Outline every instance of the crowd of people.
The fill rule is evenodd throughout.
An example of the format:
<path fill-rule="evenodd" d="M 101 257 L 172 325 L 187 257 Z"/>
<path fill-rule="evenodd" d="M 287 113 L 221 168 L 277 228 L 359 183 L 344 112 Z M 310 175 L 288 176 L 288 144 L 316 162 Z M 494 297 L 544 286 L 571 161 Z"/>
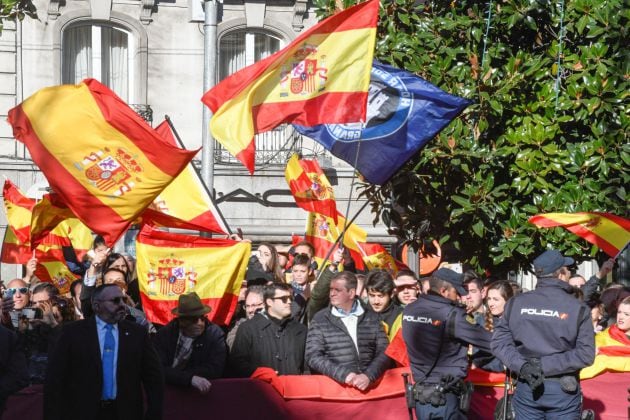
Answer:
<path fill-rule="evenodd" d="M 393 339 L 402 333 L 415 386 L 411 390 L 418 418 L 465 418 L 465 400 L 470 391 L 464 380 L 470 366 L 494 372 L 509 371 L 518 383 L 513 409 L 538 419 L 537 410 L 556 409 L 568 418 L 579 412 L 579 370 L 592 364 L 595 353 L 594 334 L 610 335 L 619 343 L 630 346 L 630 288 L 615 283 L 605 284 L 615 260 L 606 261 L 596 275 L 587 280 L 570 272 L 573 261 L 549 250 L 533 261 L 538 280 L 536 291 L 524 292 L 517 283 L 499 279 L 484 279 L 472 270 L 460 274 L 448 268 L 439 268 L 432 275 L 420 278 L 411 270 L 358 272 L 348 252 L 340 247 L 321 268 L 314 262 L 315 247 L 306 241 L 290 247 L 261 243 L 252 254 L 239 298 L 239 307 L 229 328 L 219 327 L 208 320 L 212 310 L 193 292 L 181 295 L 168 325 L 153 325 L 142 312 L 134 257 L 113 253 L 99 236 L 84 262 L 70 267 L 80 277 L 63 296 L 52 283 L 40 282 L 34 275 L 36 259 L 25 265 L 25 276 L 3 283 L 0 334 L 0 416 L 7 397 L 25 386 L 44 383 L 44 412 L 47 419 L 159 419 L 165 384 L 204 394 L 211 391 L 214 378 L 250 376 L 259 367 L 271 368 L 281 375 L 322 374 L 342 384 L 365 392 L 387 371 L 398 363 L 385 352 Z M 75 395 L 78 406 L 71 408 L 64 403 L 64 395 Z"/>

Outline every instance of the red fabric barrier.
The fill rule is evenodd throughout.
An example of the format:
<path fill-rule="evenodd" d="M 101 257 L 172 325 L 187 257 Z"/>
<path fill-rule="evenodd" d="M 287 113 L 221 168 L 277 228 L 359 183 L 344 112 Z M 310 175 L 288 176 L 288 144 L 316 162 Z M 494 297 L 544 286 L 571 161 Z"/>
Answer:
<path fill-rule="evenodd" d="M 404 419 L 408 418 L 404 396 L 401 395 L 356 402 L 348 401 L 323 401 L 319 399 L 283 399 L 273 386 L 260 380 L 244 379 L 222 379 L 213 381 L 212 390 L 206 395 L 201 395 L 194 391 L 168 388 L 165 396 L 164 413 L 164 420 L 188 420 L 207 416 L 216 419 L 246 419 L 277 420 L 288 419 L 311 420 L 321 419 L 332 420 L 347 420 L 351 418 L 368 419 Z M 628 419 L 628 406 L 626 389 L 630 383 L 630 373 L 606 373 L 581 382 L 584 395 L 584 407 L 595 410 L 597 419 L 608 420 Z M 38 420 L 43 418 L 42 405 L 43 401 L 42 386 L 32 386 L 9 398 L 2 420 Z M 471 404 L 469 419 L 491 419 L 497 401 L 503 394 L 503 389 L 498 387 L 476 387 Z M 67 403 L 68 409 L 72 410 L 72 403 Z"/>

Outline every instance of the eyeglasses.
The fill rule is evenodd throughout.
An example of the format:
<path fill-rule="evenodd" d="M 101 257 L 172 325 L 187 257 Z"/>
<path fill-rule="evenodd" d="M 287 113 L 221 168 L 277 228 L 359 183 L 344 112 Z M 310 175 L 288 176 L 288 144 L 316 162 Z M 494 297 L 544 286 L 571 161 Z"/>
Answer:
<path fill-rule="evenodd" d="M 25 294 L 29 291 L 28 287 L 22 287 L 18 288 L 11 288 L 5 289 L 12 294 L 14 294 L 17 292 L 19 292 L 21 294 Z"/>
<path fill-rule="evenodd" d="M 204 314 L 200 316 L 186 316 L 180 317 L 178 318 L 180 322 L 186 323 L 188 324 L 192 324 L 196 323 L 200 321 L 205 321 L 206 318 Z"/>
<path fill-rule="evenodd" d="M 285 296 L 274 297 L 270 299 L 277 300 L 281 300 L 283 304 L 284 303 L 292 302 L 293 300 L 293 296 L 289 295 L 285 295 Z"/>
<path fill-rule="evenodd" d="M 264 305 L 263 304 L 261 301 L 260 303 L 252 304 L 247 305 L 249 304 L 244 305 L 245 307 L 245 309 L 253 309 L 258 308 Z"/>
<path fill-rule="evenodd" d="M 117 305 L 121 304 L 123 301 L 123 297 L 119 296 L 120 297 L 116 297 L 109 299 L 100 299 L 97 301 L 104 302 L 111 302 Z"/>

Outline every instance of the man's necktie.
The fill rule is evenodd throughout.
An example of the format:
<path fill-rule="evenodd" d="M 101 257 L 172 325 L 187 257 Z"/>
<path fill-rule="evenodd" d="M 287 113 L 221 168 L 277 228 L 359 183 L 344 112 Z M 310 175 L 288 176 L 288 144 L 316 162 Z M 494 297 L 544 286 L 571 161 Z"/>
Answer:
<path fill-rule="evenodd" d="M 111 400 L 115 399 L 114 392 L 114 363 L 115 341 L 113 333 L 113 325 L 107 324 L 105 327 L 106 331 L 104 341 L 102 360 L 103 376 L 102 400 Z"/>

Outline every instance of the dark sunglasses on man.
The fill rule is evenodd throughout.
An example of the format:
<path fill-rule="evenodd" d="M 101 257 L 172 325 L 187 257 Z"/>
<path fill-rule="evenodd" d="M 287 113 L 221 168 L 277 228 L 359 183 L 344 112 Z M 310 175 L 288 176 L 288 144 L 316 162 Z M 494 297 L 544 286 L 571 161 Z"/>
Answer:
<path fill-rule="evenodd" d="M 284 303 L 292 302 L 293 300 L 293 296 L 291 295 L 286 295 L 284 296 L 274 297 L 270 299 L 277 300 L 281 300 L 283 304 Z"/>

